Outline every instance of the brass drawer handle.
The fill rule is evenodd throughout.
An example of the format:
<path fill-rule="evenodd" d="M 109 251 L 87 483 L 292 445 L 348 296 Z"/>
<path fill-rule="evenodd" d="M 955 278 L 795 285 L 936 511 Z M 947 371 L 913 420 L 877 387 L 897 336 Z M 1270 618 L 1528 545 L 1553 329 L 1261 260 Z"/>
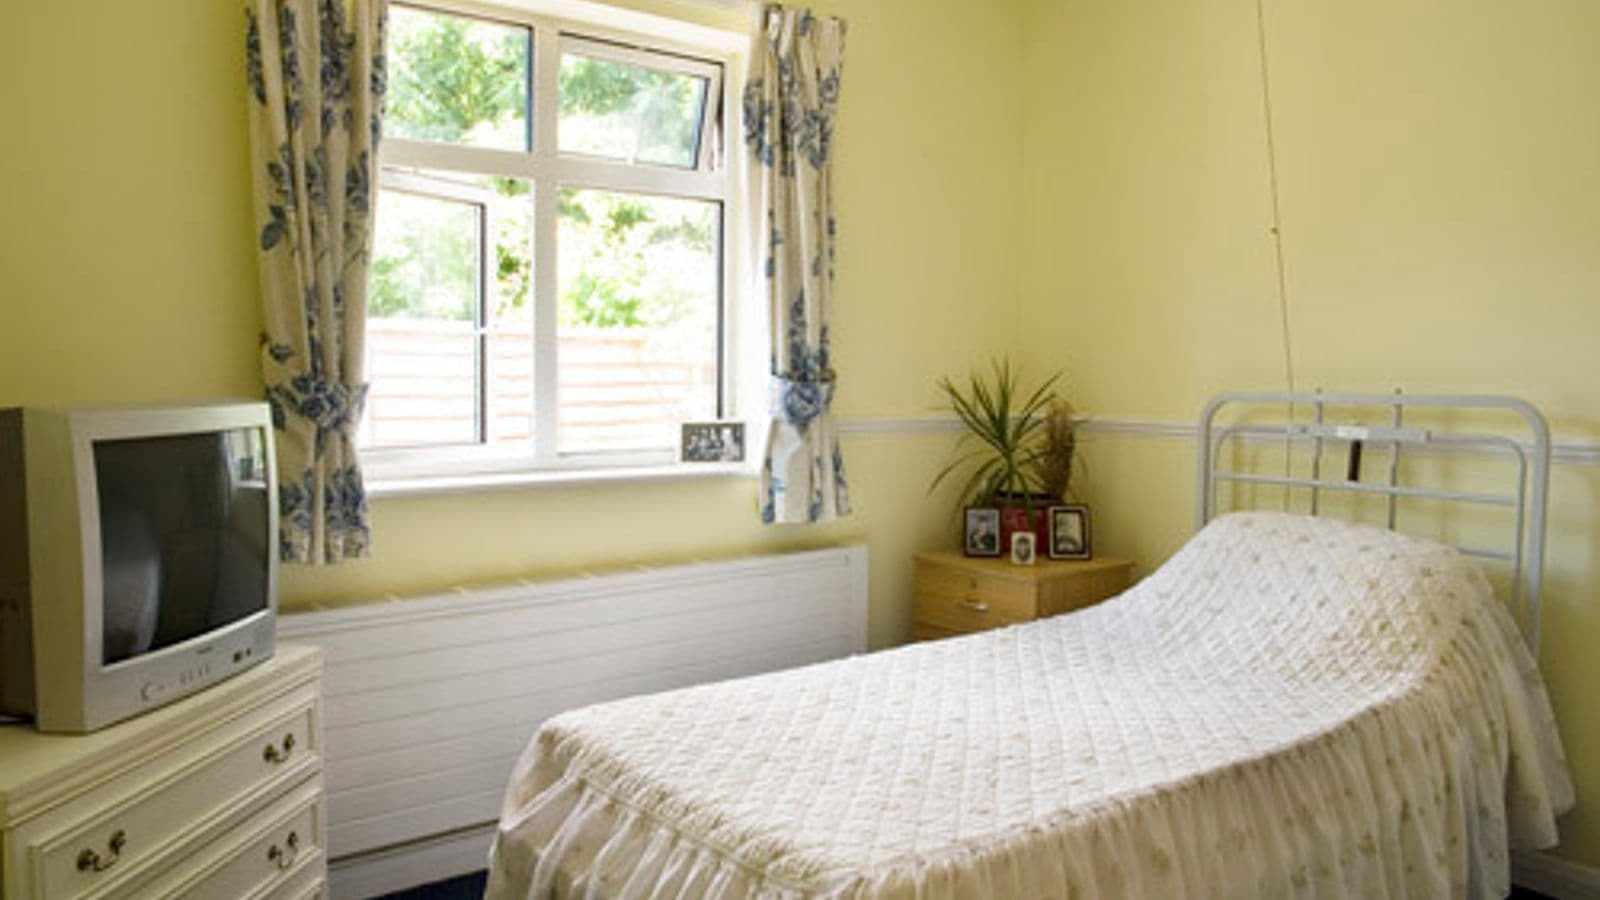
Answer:
<path fill-rule="evenodd" d="M 989 611 L 989 605 L 985 602 L 972 599 L 962 599 L 959 604 L 978 613 L 985 613 Z"/>
<path fill-rule="evenodd" d="M 120 859 L 120 855 L 127 842 L 127 836 L 125 830 L 119 829 L 112 834 L 107 845 L 109 855 L 103 859 L 95 850 L 88 848 L 83 849 L 77 857 L 76 866 L 80 872 L 103 872 L 113 867 Z"/>
<path fill-rule="evenodd" d="M 268 859 L 275 864 L 278 869 L 285 870 L 291 867 L 298 856 L 299 842 L 297 832 L 291 831 L 286 837 L 285 842 L 286 850 L 275 843 L 269 848 L 267 855 Z"/>
<path fill-rule="evenodd" d="M 286 733 L 281 742 L 281 748 L 270 743 L 263 749 L 263 760 L 274 765 L 286 762 L 290 757 L 296 744 L 293 733 Z"/>

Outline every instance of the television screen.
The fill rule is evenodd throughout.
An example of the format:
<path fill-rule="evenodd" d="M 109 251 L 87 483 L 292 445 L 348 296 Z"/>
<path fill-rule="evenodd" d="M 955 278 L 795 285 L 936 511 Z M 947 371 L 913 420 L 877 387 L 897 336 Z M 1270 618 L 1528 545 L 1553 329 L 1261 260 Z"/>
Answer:
<path fill-rule="evenodd" d="M 99 508 L 102 573 L 102 664 L 109 665 L 184 641 L 268 608 L 268 559 L 272 538 L 268 533 L 265 435 L 260 427 L 228 431 L 97 441 L 93 444 Z"/>

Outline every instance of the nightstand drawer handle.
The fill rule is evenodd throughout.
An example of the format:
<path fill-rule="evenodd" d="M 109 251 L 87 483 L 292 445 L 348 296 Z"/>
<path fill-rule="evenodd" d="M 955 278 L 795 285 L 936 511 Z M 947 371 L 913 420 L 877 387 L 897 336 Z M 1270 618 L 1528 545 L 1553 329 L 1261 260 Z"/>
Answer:
<path fill-rule="evenodd" d="M 286 849 L 280 847 L 275 843 L 269 848 L 267 856 L 269 860 L 275 864 L 278 869 L 285 870 L 291 867 L 298 856 L 299 842 L 297 832 L 291 831 L 287 836 L 285 842 Z"/>
<path fill-rule="evenodd" d="M 119 829 L 112 834 L 107 845 L 109 853 L 108 857 L 102 858 L 99 853 L 92 849 L 86 848 L 81 851 L 76 860 L 76 867 L 81 872 L 102 872 L 111 868 L 120 860 L 121 850 L 125 847 L 127 840 L 126 831 Z"/>
<path fill-rule="evenodd" d="M 296 744 L 293 733 L 286 733 L 281 742 L 281 749 L 269 743 L 263 750 L 262 754 L 264 761 L 273 764 L 280 764 L 286 762 L 290 757 Z"/>
<path fill-rule="evenodd" d="M 989 611 L 989 605 L 985 602 L 972 599 L 964 599 L 960 601 L 960 605 L 979 613 L 985 613 Z"/>

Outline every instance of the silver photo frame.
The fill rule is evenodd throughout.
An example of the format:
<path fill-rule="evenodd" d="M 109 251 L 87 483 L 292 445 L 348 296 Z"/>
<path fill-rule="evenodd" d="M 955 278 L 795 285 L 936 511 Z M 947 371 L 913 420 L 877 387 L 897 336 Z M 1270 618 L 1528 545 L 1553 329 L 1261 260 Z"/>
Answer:
<path fill-rule="evenodd" d="M 746 457 L 746 431 L 744 422 L 724 421 L 687 422 L 681 425 L 680 461 L 686 463 L 730 463 L 743 462 Z"/>
<path fill-rule="evenodd" d="M 1081 505 L 1051 506 L 1048 511 L 1049 537 L 1047 554 L 1050 559 L 1063 560 L 1088 560 L 1092 555 L 1090 520 L 1088 507 Z"/>

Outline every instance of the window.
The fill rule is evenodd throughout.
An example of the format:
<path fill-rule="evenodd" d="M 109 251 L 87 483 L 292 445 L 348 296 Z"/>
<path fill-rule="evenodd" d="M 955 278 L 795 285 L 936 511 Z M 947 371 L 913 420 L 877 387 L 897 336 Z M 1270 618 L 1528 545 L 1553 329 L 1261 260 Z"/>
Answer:
<path fill-rule="evenodd" d="M 371 388 L 359 439 L 378 471 L 572 467 L 663 463 L 675 460 L 680 422 L 723 417 L 731 404 L 724 285 L 732 281 L 728 248 L 733 177 L 723 146 L 729 57 L 663 42 L 658 46 L 561 21 L 515 15 L 493 18 L 441 8 L 394 5 L 389 23 L 389 93 L 369 297 L 367 368 Z"/>

